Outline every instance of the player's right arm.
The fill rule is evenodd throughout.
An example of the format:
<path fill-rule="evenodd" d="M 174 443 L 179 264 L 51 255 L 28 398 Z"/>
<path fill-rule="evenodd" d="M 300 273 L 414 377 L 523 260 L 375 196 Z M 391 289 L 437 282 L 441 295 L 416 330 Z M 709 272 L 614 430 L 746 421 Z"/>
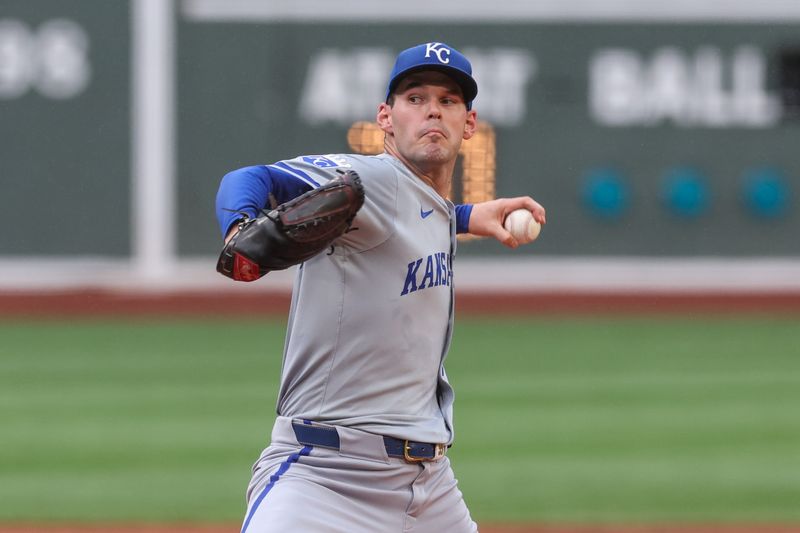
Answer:
<path fill-rule="evenodd" d="M 245 217 L 256 218 L 262 209 L 270 207 L 270 197 L 274 198 L 276 205 L 284 203 L 312 189 L 312 185 L 300 178 L 271 166 L 260 165 L 241 168 L 228 173 L 222 178 L 216 198 L 216 216 L 222 236 L 226 243 L 238 230 L 238 223 Z"/>

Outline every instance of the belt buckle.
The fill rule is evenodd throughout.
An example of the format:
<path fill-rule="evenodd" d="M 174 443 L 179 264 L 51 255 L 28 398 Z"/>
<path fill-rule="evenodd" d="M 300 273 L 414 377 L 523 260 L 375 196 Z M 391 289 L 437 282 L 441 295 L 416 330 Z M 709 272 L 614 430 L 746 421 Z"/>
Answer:
<path fill-rule="evenodd" d="M 437 461 L 441 459 L 445 456 L 447 449 L 447 445 L 442 443 L 436 443 L 435 445 L 433 461 Z"/>
<path fill-rule="evenodd" d="M 410 444 L 409 440 L 404 440 L 403 445 L 403 456 L 406 461 L 410 463 L 417 463 L 427 461 L 437 461 L 444 457 L 447 448 L 445 444 L 438 443 L 434 444 L 434 454 L 432 458 L 420 457 L 416 457 L 409 455 L 410 449 Z"/>

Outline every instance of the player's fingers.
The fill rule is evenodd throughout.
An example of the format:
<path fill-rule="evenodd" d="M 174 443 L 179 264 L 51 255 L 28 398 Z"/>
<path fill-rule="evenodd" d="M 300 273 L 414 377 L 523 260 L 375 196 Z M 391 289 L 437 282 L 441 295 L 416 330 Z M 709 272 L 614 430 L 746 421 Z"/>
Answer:
<path fill-rule="evenodd" d="M 542 206 L 537 203 L 537 207 L 533 211 L 534 219 L 541 224 L 546 224 L 546 210 Z"/>
<path fill-rule="evenodd" d="M 495 238 L 499 241 L 504 245 L 510 248 L 514 249 L 520 246 L 518 242 L 511 233 L 506 230 L 500 225 L 495 234 Z"/>
<path fill-rule="evenodd" d="M 507 214 L 514 210 L 524 208 L 531 212 L 535 220 L 541 224 L 546 224 L 546 212 L 543 206 L 529 196 L 522 196 L 522 197 L 509 198 L 509 202 L 506 208 L 506 214 Z"/>
<path fill-rule="evenodd" d="M 544 207 L 530 197 L 526 197 L 526 208 L 532 213 L 535 220 L 541 224 L 546 224 L 546 211 Z"/>

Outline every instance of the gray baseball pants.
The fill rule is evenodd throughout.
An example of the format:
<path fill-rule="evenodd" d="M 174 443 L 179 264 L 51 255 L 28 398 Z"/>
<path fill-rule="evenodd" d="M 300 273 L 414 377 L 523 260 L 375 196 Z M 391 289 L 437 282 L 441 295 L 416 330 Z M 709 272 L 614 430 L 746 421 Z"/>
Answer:
<path fill-rule="evenodd" d="M 401 458 L 388 456 L 381 436 L 336 426 L 340 442 L 339 450 L 317 446 L 305 446 L 297 442 L 290 418 L 278 417 L 273 428 L 271 445 L 265 450 L 253 468 L 253 476 L 247 491 L 248 507 L 241 533 L 443 533 L 477 532 L 477 525 L 472 521 L 447 457 L 434 461 L 410 463 Z"/>

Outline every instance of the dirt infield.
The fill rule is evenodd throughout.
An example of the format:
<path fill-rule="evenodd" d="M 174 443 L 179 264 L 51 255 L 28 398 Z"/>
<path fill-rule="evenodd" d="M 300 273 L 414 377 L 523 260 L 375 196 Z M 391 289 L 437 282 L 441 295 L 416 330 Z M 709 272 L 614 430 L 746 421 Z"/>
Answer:
<path fill-rule="evenodd" d="M 518 293 L 458 293 L 456 295 L 456 309 L 459 314 L 478 315 L 609 314 L 672 313 L 709 313 L 726 314 L 747 312 L 800 314 L 800 293 L 597 293 L 556 293 L 540 292 Z M 287 316 L 291 297 L 288 292 L 157 292 L 109 291 L 94 289 L 55 292 L 25 291 L 0 292 L 0 317 L 47 317 L 62 318 L 146 315 L 227 316 L 260 315 Z"/>
<path fill-rule="evenodd" d="M 481 533 L 800 533 L 800 526 L 778 525 L 712 525 L 660 525 L 622 526 L 606 525 L 600 526 L 578 525 L 484 525 L 480 527 Z M 0 525 L 0 533 L 237 533 L 240 528 L 236 525 L 107 525 Z"/>

